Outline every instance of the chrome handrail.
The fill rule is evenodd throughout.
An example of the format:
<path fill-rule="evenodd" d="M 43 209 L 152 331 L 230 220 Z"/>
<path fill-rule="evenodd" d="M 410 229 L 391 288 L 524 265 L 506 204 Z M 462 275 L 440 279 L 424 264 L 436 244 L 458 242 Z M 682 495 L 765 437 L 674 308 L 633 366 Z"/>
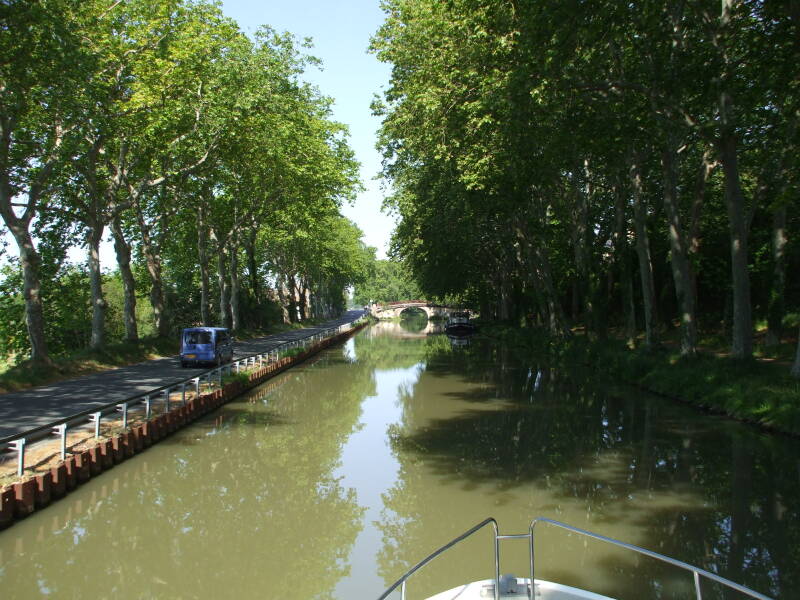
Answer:
<path fill-rule="evenodd" d="M 494 596 L 495 600 L 499 600 L 499 543 L 498 526 L 495 518 L 489 517 L 469 530 L 449 542 L 435 551 L 418 563 L 408 571 L 381 595 L 377 600 L 384 600 L 402 584 L 401 599 L 405 600 L 406 586 L 406 581 L 417 571 L 428 564 L 444 552 L 491 523 L 494 531 L 495 578 Z"/>
<path fill-rule="evenodd" d="M 756 599 L 763 600 L 772 600 L 771 598 L 706 570 L 666 556 L 647 549 L 575 527 L 550 519 L 542 517 L 537 517 L 532 520 L 529 527 L 530 545 L 530 558 L 531 580 L 534 581 L 534 527 L 539 522 L 548 524 L 600 541 L 635 552 L 692 572 L 694 580 L 696 596 L 697 600 L 702 600 L 700 585 L 700 577 L 704 577 Z"/>
<path fill-rule="evenodd" d="M 692 572 L 697 600 L 702 600 L 700 578 L 703 577 L 758 600 L 774 600 L 769 597 L 708 571 L 673 558 L 640 547 L 547 518 L 538 517 L 531 520 L 528 534 L 500 535 L 496 519 L 489 517 L 435 551 L 414 566 L 384 592 L 377 600 L 384 600 L 401 585 L 401 599 L 405 600 L 406 582 L 416 572 L 450 548 L 491 523 L 494 531 L 495 580 L 494 591 L 494 599 L 499 600 L 500 567 L 499 562 L 499 540 L 528 538 L 529 542 L 530 570 L 530 578 L 529 597 L 535 597 L 534 531 L 537 522 L 555 526 L 565 530 L 635 552 Z"/>

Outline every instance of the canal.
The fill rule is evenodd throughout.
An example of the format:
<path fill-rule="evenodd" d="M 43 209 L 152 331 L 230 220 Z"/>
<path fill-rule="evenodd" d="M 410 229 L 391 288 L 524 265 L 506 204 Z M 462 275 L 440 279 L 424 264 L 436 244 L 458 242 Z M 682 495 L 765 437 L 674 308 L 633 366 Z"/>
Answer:
<path fill-rule="evenodd" d="M 339 347 L 330 349 L 77 489 L 65 499 L 0 533 L 0 598 L 259 598 L 336 599 L 377 597 L 385 587 L 426 554 L 489 515 L 497 518 L 502 533 L 524 533 L 533 516 L 546 516 L 642 546 L 703 567 L 778 598 L 800 597 L 800 444 L 626 388 L 602 386 L 582 372 L 518 361 L 509 349 L 477 336 L 467 345 L 456 345 L 423 322 L 378 323 Z M 622 598 L 693 598 L 691 576 L 574 536 L 543 529 L 537 541 L 537 576 Z M 410 599 L 492 574 L 490 536 L 481 534 L 421 572 L 408 588 Z M 502 547 L 503 571 L 526 575 L 527 553 L 524 542 L 508 541 Z M 719 589 L 709 584 L 703 598 L 723 598 Z"/>

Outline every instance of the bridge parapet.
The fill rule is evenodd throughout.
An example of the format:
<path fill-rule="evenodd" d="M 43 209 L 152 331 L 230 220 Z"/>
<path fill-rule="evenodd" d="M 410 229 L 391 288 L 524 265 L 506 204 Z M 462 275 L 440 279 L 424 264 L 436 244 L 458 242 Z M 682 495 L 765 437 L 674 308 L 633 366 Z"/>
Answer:
<path fill-rule="evenodd" d="M 457 311 L 462 309 L 435 304 L 420 300 L 413 300 L 411 301 L 404 301 L 387 303 L 382 305 L 378 304 L 373 304 L 370 309 L 371 315 L 379 319 L 389 319 L 398 318 L 403 311 L 412 308 L 420 309 L 425 312 L 428 318 L 437 317 L 448 318 L 451 312 Z"/>

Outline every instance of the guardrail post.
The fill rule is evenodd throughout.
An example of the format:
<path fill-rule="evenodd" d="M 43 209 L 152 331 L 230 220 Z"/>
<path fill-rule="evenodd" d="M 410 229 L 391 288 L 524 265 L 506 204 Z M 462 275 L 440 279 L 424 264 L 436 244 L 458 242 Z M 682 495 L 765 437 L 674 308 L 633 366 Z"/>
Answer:
<path fill-rule="evenodd" d="M 121 404 L 122 408 L 122 424 L 124 430 L 128 427 L 128 402 L 124 402 Z"/>
<path fill-rule="evenodd" d="M 61 459 L 64 460 L 66 459 L 66 438 L 67 424 L 63 423 L 53 428 L 53 432 L 60 436 L 60 451 Z"/>
<path fill-rule="evenodd" d="M 186 384 L 184 381 L 181 385 L 181 401 L 182 405 L 186 405 Z"/>
<path fill-rule="evenodd" d="M 165 412 L 169 413 L 170 409 L 170 389 L 169 387 L 164 391 L 166 400 L 165 407 Z"/>
<path fill-rule="evenodd" d="M 200 378 L 198 377 L 194 378 L 195 386 L 195 393 L 196 397 L 199 397 L 200 387 Z"/>
<path fill-rule="evenodd" d="M 18 459 L 18 466 L 17 473 L 20 478 L 24 474 L 25 460 L 25 456 L 26 438 L 22 437 L 9 443 L 16 450 Z"/>
<path fill-rule="evenodd" d="M 102 415 L 102 412 L 99 411 L 91 414 L 90 419 L 94 424 L 94 436 L 97 440 L 100 436 L 100 423 Z"/>
<path fill-rule="evenodd" d="M 149 394 L 145 396 L 145 401 L 144 399 L 146 409 L 145 414 L 146 419 L 149 420 L 151 415 L 151 399 Z"/>

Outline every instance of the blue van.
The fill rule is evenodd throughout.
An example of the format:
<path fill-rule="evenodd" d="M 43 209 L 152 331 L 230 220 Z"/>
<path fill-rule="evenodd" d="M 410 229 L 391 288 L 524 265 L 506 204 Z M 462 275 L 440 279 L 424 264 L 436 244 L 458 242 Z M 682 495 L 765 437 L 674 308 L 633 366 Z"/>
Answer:
<path fill-rule="evenodd" d="M 218 365 L 233 360 L 233 339 L 228 328 L 208 327 L 194 327 L 184 329 L 182 333 L 180 359 L 181 367 L 186 367 L 191 364 L 210 363 Z"/>

